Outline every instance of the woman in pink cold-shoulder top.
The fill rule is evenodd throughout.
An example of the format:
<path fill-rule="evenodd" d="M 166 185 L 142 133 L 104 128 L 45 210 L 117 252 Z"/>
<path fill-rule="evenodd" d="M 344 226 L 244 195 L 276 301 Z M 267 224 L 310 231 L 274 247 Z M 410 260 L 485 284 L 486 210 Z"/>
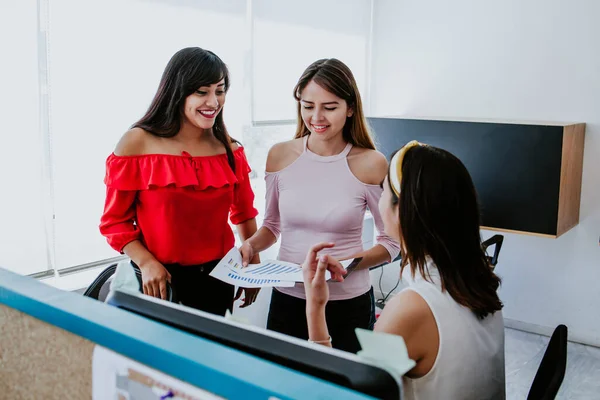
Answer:
<path fill-rule="evenodd" d="M 373 290 L 369 276 L 369 268 L 393 260 L 399 253 L 399 243 L 384 233 L 382 219 L 377 206 L 383 190 L 381 185 L 387 173 L 387 162 L 384 156 L 376 151 L 364 117 L 360 95 L 350 68 L 337 59 L 323 59 L 311 64 L 302 75 L 293 91 L 298 104 L 298 126 L 293 140 L 275 145 L 269 152 L 266 168 L 266 208 L 263 226 L 251 237 L 244 242 L 240 249 L 245 262 L 271 246 L 281 237 L 278 260 L 301 264 L 309 248 L 316 242 L 335 242 L 335 247 L 328 253 L 337 260 L 363 257 L 356 269 L 342 282 L 328 282 L 332 300 L 327 305 L 326 316 L 336 348 L 356 353 L 360 348 L 354 332 L 355 328 L 372 329 L 375 321 Z M 274 288 L 266 328 L 307 340 L 306 303 L 303 284 L 298 284 L 293 288 Z M 364 217 L 367 208 L 371 211 L 378 231 L 377 244 L 368 250 L 363 249 L 362 234 Z"/>

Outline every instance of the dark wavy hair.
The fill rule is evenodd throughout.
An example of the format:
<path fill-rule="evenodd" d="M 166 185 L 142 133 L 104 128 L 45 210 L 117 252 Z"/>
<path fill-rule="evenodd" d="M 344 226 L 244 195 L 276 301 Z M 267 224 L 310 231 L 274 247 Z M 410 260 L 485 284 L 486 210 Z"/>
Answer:
<path fill-rule="evenodd" d="M 399 198 L 392 192 L 392 204 L 399 204 L 400 238 L 402 250 L 401 271 L 409 264 L 413 275 L 418 270 L 425 279 L 430 279 L 426 259 L 429 255 L 438 269 L 443 290 L 447 291 L 456 302 L 470 309 L 480 319 L 501 309 L 503 305 L 497 293 L 501 280 L 493 271 L 487 260 L 482 246 L 480 232 L 480 211 L 476 191 L 469 172 L 459 159 L 447 151 L 431 146 L 416 146 L 407 150 L 402 163 L 402 173 Z M 394 167 L 390 165 L 389 174 L 396 173 Z"/>
<path fill-rule="evenodd" d="M 191 47 L 180 50 L 172 56 L 164 71 L 157 91 L 145 115 L 132 126 L 143 129 L 151 134 L 161 137 L 173 137 L 179 132 L 184 114 L 184 105 L 187 97 L 203 86 L 209 86 L 224 80 L 224 91 L 228 90 L 230 86 L 229 72 L 225 63 L 213 52 L 197 47 Z M 212 130 L 214 135 L 225 147 L 229 165 L 235 172 L 235 164 L 232 147 L 232 143 L 237 142 L 229 136 L 223 120 L 223 109 L 217 116 Z"/>

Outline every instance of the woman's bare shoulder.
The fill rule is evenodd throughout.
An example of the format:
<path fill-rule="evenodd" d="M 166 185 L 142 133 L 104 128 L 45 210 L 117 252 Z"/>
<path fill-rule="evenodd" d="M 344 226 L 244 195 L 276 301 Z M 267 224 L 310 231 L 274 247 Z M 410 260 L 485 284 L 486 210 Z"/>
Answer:
<path fill-rule="evenodd" d="M 294 139 L 292 140 L 278 143 L 271 147 L 268 154 L 266 166 L 266 172 L 278 172 L 284 169 L 290 165 L 299 158 L 303 151 L 303 139 Z"/>
<path fill-rule="evenodd" d="M 349 155 L 348 160 L 349 166 L 352 172 L 358 180 L 366 184 L 374 185 L 378 185 L 382 183 L 388 171 L 388 162 L 383 154 L 376 150 L 354 147 Z"/>

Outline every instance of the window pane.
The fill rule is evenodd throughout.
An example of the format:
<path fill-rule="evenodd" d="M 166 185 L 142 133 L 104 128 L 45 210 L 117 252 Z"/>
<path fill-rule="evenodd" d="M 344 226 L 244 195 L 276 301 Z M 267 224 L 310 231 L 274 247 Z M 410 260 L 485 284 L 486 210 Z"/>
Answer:
<path fill-rule="evenodd" d="M 293 139 L 295 132 L 296 124 L 281 124 L 283 125 L 245 126 L 244 131 L 244 144 L 247 157 L 252 170 L 251 177 L 252 187 L 255 194 L 255 206 L 259 211 L 257 218 L 257 223 L 261 226 L 264 216 L 266 187 L 264 178 L 266 162 L 269 149 L 275 144 L 281 142 Z"/>
<path fill-rule="evenodd" d="M 43 148 L 39 125 L 38 47 L 37 2 L 33 0 L 3 0 L 0 4 L 0 46 L 2 57 L 0 68 L 0 118 L 2 125 L 0 152 L 0 183 L 2 190 L 0 197 L 0 267 L 24 274 L 30 274 L 48 269 L 43 207 L 47 202 L 43 201 L 42 170 Z"/>
<path fill-rule="evenodd" d="M 244 44 L 245 0 L 237 0 L 224 2 L 171 0 L 157 1 L 109 0 L 98 2 L 76 2 L 69 0 L 53 0 L 50 4 L 50 50 L 52 141 L 56 210 L 56 249 L 57 267 L 62 268 L 116 256 L 97 229 L 104 204 L 105 188 L 103 181 L 106 158 L 113 150 L 119 138 L 146 110 L 156 90 L 164 68 L 172 55 L 179 49 L 190 46 L 198 46 L 214 51 L 229 65 L 232 79 L 232 88 L 227 98 L 225 121 L 233 137 L 240 137 L 244 111 L 243 92 Z"/>
<path fill-rule="evenodd" d="M 306 67 L 320 58 L 338 58 L 349 66 L 355 76 L 360 90 L 364 93 L 366 78 L 367 46 L 370 18 L 370 0 L 352 0 L 341 2 L 333 0 L 308 0 L 300 2 L 290 2 L 266 0 L 255 0 L 253 72 L 254 76 L 253 86 L 253 117 L 255 121 L 295 119 L 295 102 L 292 91 L 296 82 Z"/>

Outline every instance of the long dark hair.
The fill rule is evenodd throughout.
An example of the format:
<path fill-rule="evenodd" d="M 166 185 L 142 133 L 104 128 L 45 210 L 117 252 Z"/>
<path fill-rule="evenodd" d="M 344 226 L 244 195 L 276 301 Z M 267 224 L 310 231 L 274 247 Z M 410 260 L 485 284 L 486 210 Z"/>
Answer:
<path fill-rule="evenodd" d="M 461 161 L 449 152 L 432 146 L 416 146 L 407 150 L 402 163 L 402 173 L 399 200 L 392 189 L 392 202 L 399 205 L 400 237 L 402 252 L 401 271 L 409 264 L 413 275 L 417 269 L 426 280 L 431 278 L 426 266 L 426 259 L 428 255 L 438 269 L 443 290 L 447 291 L 456 302 L 472 310 L 478 318 L 482 319 L 488 315 L 502 309 L 503 305 L 497 293 L 501 280 L 491 269 L 481 244 L 480 227 L 480 211 L 475 188 L 470 175 Z M 395 168 L 390 166 L 389 174 L 395 173 Z"/>
<path fill-rule="evenodd" d="M 157 91 L 145 115 L 132 126 L 143 129 L 156 136 L 169 138 L 174 136 L 179 132 L 184 114 L 184 105 L 187 97 L 203 86 L 209 86 L 223 80 L 225 84 L 224 90 L 226 91 L 230 88 L 229 72 L 225 63 L 213 52 L 197 47 L 189 47 L 180 50 L 172 56 L 164 71 Z M 230 137 L 224 123 L 222 109 L 216 118 L 212 130 L 214 135 L 225 147 L 229 164 L 235 172 L 235 163 L 231 144 L 236 141 Z"/>
<path fill-rule="evenodd" d="M 304 72 L 298 81 L 294 89 L 294 96 L 298 103 L 297 108 L 297 126 L 295 138 L 301 138 L 311 133 L 304 123 L 302 118 L 300 101 L 302 92 L 309 82 L 313 81 L 327 91 L 346 101 L 348 107 L 353 110 L 353 114 L 347 119 L 343 129 L 343 137 L 345 141 L 352 144 L 353 146 L 375 150 L 376 148 L 372 138 L 364 115 L 361 97 L 354 77 L 351 71 L 344 63 L 339 60 L 334 58 L 318 60 L 311 64 Z"/>

